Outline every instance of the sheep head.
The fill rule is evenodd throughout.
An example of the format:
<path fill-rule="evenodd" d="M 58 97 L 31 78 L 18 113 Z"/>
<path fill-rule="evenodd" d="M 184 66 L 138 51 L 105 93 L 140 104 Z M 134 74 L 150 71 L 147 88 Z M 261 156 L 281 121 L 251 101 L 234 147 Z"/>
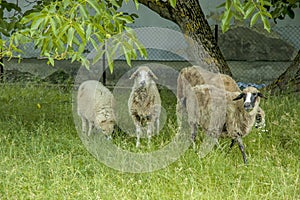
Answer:
<path fill-rule="evenodd" d="M 115 123 L 115 118 L 112 109 L 107 108 L 100 111 L 96 117 L 96 121 L 95 123 L 97 124 L 96 128 L 100 128 L 105 135 L 109 135 L 113 132 L 114 128 L 116 121 Z"/>
<path fill-rule="evenodd" d="M 234 101 L 242 99 L 244 100 L 244 107 L 247 112 L 250 112 L 255 106 L 259 104 L 260 100 L 260 98 L 265 98 L 263 94 L 259 92 L 259 90 L 254 87 L 246 87 L 242 92 L 242 93 L 232 100 Z"/>
<path fill-rule="evenodd" d="M 134 79 L 135 81 L 135 85 L 139 87 L 145 87 L 149 86 L 149 85 L 153 79 L 158 79 L 154 73 L 146 66 L 141 66 L 131 75 L 129 79 Z"/>

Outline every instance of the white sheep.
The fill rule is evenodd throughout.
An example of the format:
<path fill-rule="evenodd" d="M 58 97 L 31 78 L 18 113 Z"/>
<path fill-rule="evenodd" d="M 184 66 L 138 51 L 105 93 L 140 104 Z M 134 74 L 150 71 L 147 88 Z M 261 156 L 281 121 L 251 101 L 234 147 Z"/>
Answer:
<path fill-rule="evenodd" d="M 156 133 L 160 132 L 159 131 L 159 121 L 161 110 L 161 100 L 159 92 L 157 88 L 156 84 L 153 79 L 157 79 L 156 75 L 146 66 L 140 66 L 130 77 L 130 79 L 134 79 L 134 84 L 131 91 L 128 103 L 129 112 L 133 120 L 136 129 L 136 133 L 137 139 L 136 146 L 139 147 L 140 143 L 140 137 L 142 132 L 142 128 L 145 127 L 147 128 L 148 145 L 150 143 L 151 137 L 155 127 L 156 129 Z"/>
<path fill-rule="evenodd" d="M 113 132 L 115 123 L 114 108 L 115 101 L 113 96 L 111 92 L 101 83 L 95 80 L 89 80 L 82 83 L 79 88 L 77 98 L 77 110 L 78 114 L 81 118 L 82 122 L 82 132 L 85 133 L 87 132 L 87 135 L 90 136 L 91 132 L 94 127 L 101 130 L 107 138 L 111 138 L 111 133 Z"/>
<path fill-rule="evenodd" d="M 204 84 L 206 85 L 197 85 L 193 87 L 191 93 L 187 94 L 184 107 L 186 109 L 188 116 L 188 121 L 190 125 L 193 138 L 194 139 L 198 126 L 209 136 L 216 140 L 221 137 L 226 137 L 232 139 L 231 147 L 237 142 L 243 157 L 244 163 L 247 164 L 247 160 L 243 145 L 242 138 L 249 133 L 255 122 L 259 108 L 260 98 L 264 97 L 255 87 L 247 87 L 241 92 L 229 92 L 211 85 Z"/>

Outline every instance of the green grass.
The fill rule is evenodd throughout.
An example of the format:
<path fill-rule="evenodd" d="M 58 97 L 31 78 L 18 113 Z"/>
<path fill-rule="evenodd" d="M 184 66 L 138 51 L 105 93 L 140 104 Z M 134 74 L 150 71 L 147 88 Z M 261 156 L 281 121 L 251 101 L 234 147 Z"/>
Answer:
<path fill-rule="evenodd" d="M 196 153 L 190 148 L 176 161 L 167 167 L 151 173 L 124 173 L 110 168 L 95 159 L 86 149 L 77 133 L 73 120 L 71 90 L 50 86 L 45 84 L 37 86 L 31 84 L 25 85 L 9 85 L 3 84 L 0 91 L 0 199 L 147 199 L 300 199 L 300 101 L 299 95 L 270 97 L 262 102 L 262 106 L 267 114 L 267 133 L 254 129 L 244 140 L 249 163 L 248 167 L 243 164 L 241 155 L 237 146 L 228 151 L 230 140 L 220 140 L 220 146 L 208 154 L 205 158 L 199 159 Z M 122 147 L 134 150 L 135 139 L 119 133 L 114 136 L 113 142 Z M 174 113 L 174 98 L 168 98 L 169 94 L 162 91 L 162 98 L 168 113 Z M 168 142 L 170 137 L 164 138 L 164 134 L 153 137 L 153 146 L 161 146 L 161 140 Z M 171 127 L 167 127 L 162 131 L 166 134 Z M 142 141 L 142 145 L 147 145 L 146 141 Z M 169 120 L 174 122 L 174 117 Z"/>

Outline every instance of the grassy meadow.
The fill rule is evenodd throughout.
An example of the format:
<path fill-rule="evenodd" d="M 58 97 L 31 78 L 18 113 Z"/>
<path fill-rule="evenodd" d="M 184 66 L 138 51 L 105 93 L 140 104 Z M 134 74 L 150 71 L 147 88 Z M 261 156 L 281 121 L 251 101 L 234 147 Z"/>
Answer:
<path fill-rule="evenodd" d="M 237 145 L 229 152 L 230 140 L 221 140 L 219 145 L 205 157 L 200 159 L 193 149 L 189 148 L 179 159 L 165 168 L 150 173 L 125 173 L 108 167 L 99 161 L 87 151 L 76 130 L 72 113 L 72 88 L 66 88 L 44 84 L 35 85 L 30 83 L 27 84 L 0 84 L 0 199 L 140 199 L 144 200 L 181 199 L 300 199 L 300 95 L 282 96 L 271 96 L 266 100 L 262 100 L 261 106 L 266 112 L 266 131 L 255 129 L 243 139 L 249 164 L 245 167 Z M 168 115 L 168 122 L 175 123 L 174 109 L 176 100 L 169 92 L 161 91 L 162 101 Z M 135 139 L 118 132 L 112 139 L 115 144 L 134 151 Z M 166 125 L 161 134 L 153 137 L 151 145 L 156 146 L 163 145 L 169 141 L 172 135 L 168 134 L 174 126 Z M 141 150 L 147 144 L 147 140 L 143 138 Z M 198 145 L 202 141 L 198 140 Z"/>

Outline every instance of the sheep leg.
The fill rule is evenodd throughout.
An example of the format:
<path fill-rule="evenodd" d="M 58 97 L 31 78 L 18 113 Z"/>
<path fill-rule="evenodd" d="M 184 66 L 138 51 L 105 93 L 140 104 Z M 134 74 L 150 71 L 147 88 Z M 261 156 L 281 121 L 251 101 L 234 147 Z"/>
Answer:
<path fill-rule="evenodd" d="M 230 145 L 230 149 L 232 149 L 232 148 L 236 142 L 235 138 L 234 140 L 233 138 Z"/>
<path fill-rule="evenodd" d="M 243 157 L 244 163 L 246 166 L 247 164 L 247 160 L 245 152 L 243 143 L 241 138 L 237 138 L 238 145 Z"/>
<path fill-rule="evenodd" d="M 191 127 L 192 131 L 191 129 L 192 135 L 192 139 L 191 137 L 192 140 L 193 148 L 195 151 L 196 147 L 196 143 L 195 145 L 196 140 L 197 128 L 197 124 L 192 124 Z"/>
<path fill-rule="evenodd" d="M 149 147 L 150 145 L 152 135 L 152 131 L 153 131 L 154 124 L 153 124 L 150 122 L 148 122 L 147 127 L 148 127 L 147 130 L 148 144 Z"/>
<path fill-rule="evenodd" d="M 196 124 L 192 124 L 191 127 L 192 131 L 191 129 L 192 135 L 192 142 L 195 142 L 197 133 L 197 125 Z"/>
<path fill-rule="evenodd" d="M 158 135 L 159 132 L 160 122 L 158 117 L 156 120 L 156 132 Z"/>
<path fill-rule="evenodd" d="M 141 130 L 141 126 L 140 125 L 136 125 L 136 134 L 137 138 L 136 145 L 137 149 L 140 145 L 140 140 Z"/>
<path fill-rule="evenodd" d="M 86 133 L 87 121 L 84 117 L 81 118 L 82 122 L 82 132 L 83 134 Z"/>
<path fill-rule="evenodd" d="M 90 136 L 91 134 L 91 132 L 93 128 L 93 123 L 92 122 L 88 122 L 89 125 L 88 130 L 88 134 L 86 135 Z"/>

